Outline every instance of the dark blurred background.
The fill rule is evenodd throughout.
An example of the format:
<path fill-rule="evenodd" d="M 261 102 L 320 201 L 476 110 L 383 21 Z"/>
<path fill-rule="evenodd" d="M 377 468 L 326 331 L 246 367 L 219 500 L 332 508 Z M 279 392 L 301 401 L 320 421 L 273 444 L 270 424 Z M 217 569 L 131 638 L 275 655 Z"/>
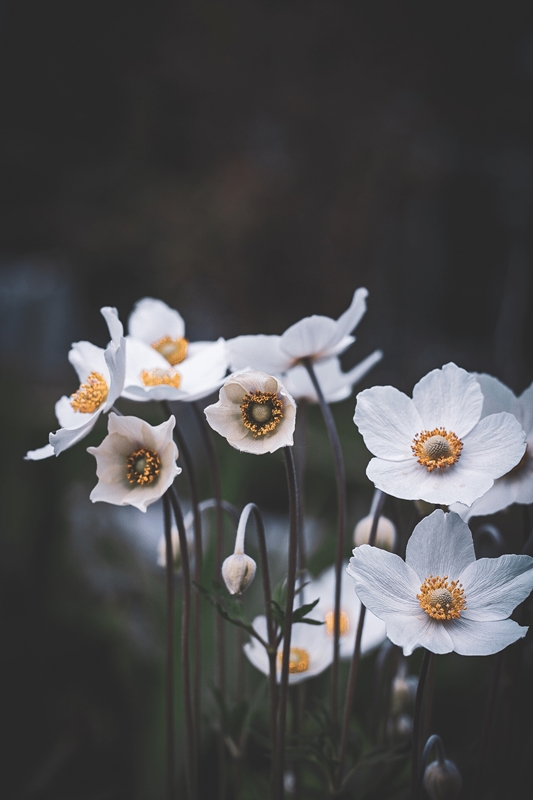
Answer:
<path fill-rule="evenodd" d="M 1 777 L 3 797 L 84 800 L 159 797 L 162 790 L 162 683 L 163 587 L 153 564 L 160 519 L 143 529 L 137 515 L 99 516 L 87 501 L 95 472 L 82 444 L 52 462 L 25 464 L 23 453 L 44 444 L 55 425 L 54 401 L 78 387 L 66 358 L 71 342 L 84 338 L 105 346 L 107 334 L 98 309 L 115 304 L 125 322 L 134 302 L 144 296 L 160 297 L 183 314 L 191 340 L 252 333 L 278 333 L 303 316 L 316 313 L 337 317 L 347 307 L 356 286 L 369 288 L 368 312 L 344 361 L 347 368 L 378 346 L 385 357 L 363 384 L 390 383 L 408 392 L 425 371 L 452 360 L 467 369 L 493 373 L 519 393 L 533 378 L 531 232 L 533 173 L 533 10 L 519 3 L 375 3 L 241 0 L 143 3 L 4 0 L 0 3 L 0 158 L 2 182 L 0 218 L 0 335 L 2 440 L 10 461 L 1 481 L 3 649 L 0 657 L 8 696 L 3 717 L 11 744 Z M 352 500 L 352 523 L 370 498 L 363 458 L 348 467 L 352 489 L 360 488 L 363 500 Z M 357 447 L 352 400 L 338 406 L 337 416 Z M 318 486 L 332 479 L 326 445 L 324 463 L 315 457 L 310 468 Z M 254 489 L 272 514 L 283 512 L 284 494 Z M 235 475 L 245 478 L 255 461 L 226 477 L 229 499 L 242 504 Z M 313 513 L 327 517 L 330 488 L 318 494 Z M 101 428 L 87 444 L 100 442 Z"/>

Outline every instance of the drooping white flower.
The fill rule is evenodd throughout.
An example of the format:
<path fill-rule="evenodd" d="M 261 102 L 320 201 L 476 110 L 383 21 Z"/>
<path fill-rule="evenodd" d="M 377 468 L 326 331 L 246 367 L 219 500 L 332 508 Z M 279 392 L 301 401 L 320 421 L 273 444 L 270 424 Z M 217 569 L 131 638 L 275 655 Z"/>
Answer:
<path fill-rule="evenodd" d="M 219 401 L 205 408 L 206 419 L 212 428 L 227 439 L 230 445 L 241 451 L 258 454 L 274 451 L 282 447 L 292 445 L 295 425 L 296 404 L 281 382 L 274 377 L 263 372 L 243 371 L 230 375 L 220 390 Z"/>
<path fill-rule="evenodd" d="M 26 459 L 39 460 L 55 454 L 56 456 L 82 439 L 91 431 L 101 413 L 109 411 L 122 392 L 125 376 L 126 349 L 122 326 L 115 308 L 105 307 L 100 310 L 108 326 L 111 341 L 105 350 L 85 341 L 74 343 L 67 357 L 77 372 L 80 383 L 80 388 L 69 397 L 64 396 L 56 403 L 55 412 L 61 428 L 49 437 L 50 443 L 44 447 L 27 453 Z"/>
<path fill-rule="evenodd" d="M 320 628 L 315 628 L 315 636 L 322 637 L 326 640 L 324 646 L 333 651 L 335 592 L 335 567 L 331 566 L 325 570 L 315 579 L 305 586 L 302 592 L 304 602 L 307 603 L 319 598 L 318 604 L 309 612 L 308 616 L 324 623 Z M 345 561 L 341 574 L 340 632 L 339 645 L 339 653 L 341 658 L 351 658 L 353 654 L 357 627 L 361 608 L 361 604 L 353 589 L 353 584 L 346 578 L 346 569 L 349 563 Z M 381 644 L 386 637 L 385 624 L 372 613 L 366 612 L 361 645 L 361 654 L 366 653 Z"/>
<path fill-rule="evenodd" d="M 116 505 L 132 505 L 145 513 L 148 506 L 162 496 L 182 470 L 176 464 L 178 450 L 171 435 L 176 422 L 173 416 L 158 426 L 153 426 L 143 420 L 133 416 L 119 416 L 110 412 L 108 426 L 108 435 L 98 447 L 90 447 L 86 450 L 96 457 L 98 483 L 91 493 L 90 498 L 93 502 L 103 501 Z"/>
<path fill-rule="evenodd" d="M 498 558 L 484 558 L 476 561 L 471 533 L 465 522 L 456 514 L 436 510 L 417 525 L 407 544 L 406 560 L 381 549 L 364 545 L 355 549 L 348 570 L 355 583 L 355 590 L 366 607 L 385 622 L 388 636 L 393 643 L 402 647 L 405 655 L 410 655 L 415 648 L 423 647 L 435 653 L 457 652 L 462 655 L 488 655 L 498 652 L 525 635 L 527 630 L 508 618 L 515 607 L 527 598 L 533 588 L 533 558 L 523 555 L 504 555 Z"/>
<path fill-rule="evenodd" d="M 206 397 L 221 386 L 228 367 L 228 360 L 225 340 L 221 338 L 214 342 L 200 342 L 190 343 L 185 337 L 185 324 L 180 314 L 160 300 L 145 297 L 137 303 L 129 319 L 129 332 L 126 350 L 126 377 L 123 397 L 138 401 L 161 400 L 180 400 L 189 402 Z"/>
<path fill-rule="evenodd" d="M 229 592 L 233 595 L 242 593 L 252 582 L 254 578 L 256 570 L 256 562 L 244 552 L 244 545 L 246 528 L 249 517 L 255 507 L 253 503 L 249 503 L 244 508 L 240 516 L 235 541 L 234 553 L 225 559 L 222 565 L 222 577 Z"/>
<path fill-rule="evenodd" d="M 322 636 L 317 636 L 317 626 L 301 623 L 297 623 L 292 626 L 288 680 L 290 684 L 295 684 L 317 675 L 324 671 L 333 661 L 333 647 L 329 648 L 324 646 L 324 640 Z M 265 674 L 269 675 L 269 662 L 267 653 L 264 647 L 255 637 L 242 648 L 252 665 Z M 254 619 L 252 624 L 257 633 L 266 641 L 268 640 L 266 616 L 259 616 Z M 278 647 L 276 658 L 277 676 L 277 681 L 280 682 L 283 650 L 283 640 Z"/>
<path fill-rule="evenodd" d="M 391 386 L 372 387 L 358 394 L 354 419 L 368 448 L 375 456 L 367 466 L 367 475 L 377 488 L 396 497 L 448 505 L 457 501 L 469 506 L 492 486 L 495 479 L 507 473 L 519 462 L 525 451 L 525 435 L 519 423 L 511 414 L 503 412 L 481 418 L 483 395 L 475 376 L 450 363 L 439 369 L 432 370 L 415 385 L 412 399 Z"/>
<path fill-rule="evenodd" d="M 525 432 L 526 440 L 526 450 L 520 462 L 504 475 L 496 480 L 493 486 L 469 508 L 460 504 L 455 504 L 451 510 L 456 511 L 466 521 L 472 517 L 491 514 L 501 510 L 514 503 L 523 504 L 533 504 L 533 384 L 518 397 L 507 387 L 495 378 L 485 374 L 477 374 L 476 377 L 481 387 L 484 399 L 482 411 L 482 418 L 498 412 L 508 412 L 516 418 Z"/>

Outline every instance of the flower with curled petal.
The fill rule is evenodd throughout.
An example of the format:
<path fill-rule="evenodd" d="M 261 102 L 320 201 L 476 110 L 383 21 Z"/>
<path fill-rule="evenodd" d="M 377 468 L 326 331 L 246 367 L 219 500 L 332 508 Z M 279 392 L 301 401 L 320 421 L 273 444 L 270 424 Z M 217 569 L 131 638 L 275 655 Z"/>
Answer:
<path fill-rule="evenodd" d="M 494 481 L 517 465 L 525 452 L 525 434 L 515 417 L 508 413 L 497 413 L 482 418 L 483 395 L 476 377 L 450 363 L 429 373 L 415 385 L 412 399 L 391 386 L 372 387 L 358 394 L 354 420 L 368 448 L 375 456 L 367 466 L 367 475 L 377 488 L 396 497 L 447 505 L 458 501 L 468 506 L 490 489 Z"/>

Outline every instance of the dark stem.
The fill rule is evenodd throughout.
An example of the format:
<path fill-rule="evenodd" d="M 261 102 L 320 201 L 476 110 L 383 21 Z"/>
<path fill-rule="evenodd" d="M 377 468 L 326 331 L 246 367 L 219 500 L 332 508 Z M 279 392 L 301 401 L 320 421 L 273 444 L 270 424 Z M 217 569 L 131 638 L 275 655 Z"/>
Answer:
<path fill-rule="evenodd" d="M 174 761 L 174 666 L 173 661 L 174 651 L 174 557 L 172 545 L 171 526 L 171 509 L 168 497 L 165 493 L 163 497 L 164 525 L 166 552 L 167 615 L 166 620 L 166 693 L 167 698 L 166 707 L 167 754 L 167 788 L 169 800 L 174 800 L 174 776 L 175 772 Z"/>
<path fill-rule="evenodd" d="M 485 710 L 482 733 L 477 762 L 474 789 L 474 797 L 482 796 L 482 792 L 484 788 L 485 765 L 487 757 L 487 753 L 493 725 L 493 720 L 497 701 L 503 654 L 504 651 L 500 651 L 496 655 L 493 667 L 493 672 L 488 701 Z"/>
<path fill-rule="evenodd" d="M 342 783 L 344 762 L 346 755 L 349 727 L 359 663 L 361 652 L 361 645 L 364 622 L 366 612 L 366 608 L 361 602 L 361 607 L 356 635 L 347 688 L 342 725 L 339 753 L 339 764 L 336 775 L 336 782 L 339 789 Z M 373 546 L 375 542 L 380 518 L 382 513 L 386 495 L 382 492 L 379 497 L 376 506 L 369 538 L 369 545 Z"/>
<path fill-rule="evenodd" d="M 301 400 L 298 405 L 298 411 L 296 423 L 294 452 L 297 475 L 297 483 L 299 491 L 299 500 L 301 509 L 305 509 L 305 462 L 306 440 L 307 407 L 308 405 L 305 400 Z M 307 561 L 305 543 L 304 513 L 302 512 L 299 519 L 298 542 L 298 570 L 305 570 Z"/>
<path fill-rule="evenodd" d="M 182 615 L 182 685 L 187 741 L 187 755 L 185 759 L 188 787 L 191 800 L 197 800 L 197 753 L 195 745 L 193 709 L 192 698 L 190 668 L 190 623 L 191 601 L 191 577 L 186 532 L 180 503 L 175 487 L 171 486 L 168 492 L 178 530 L 182 562 L 183 582 Z"/>
<path fill-rule="evenodd" d="M 283 636 L 283 645 L 279 700 L 279 715 L 275 773 L 279 799 L 284 798 L 284 764 L 286 729 L 286 721 L 290 651 L 292 620 L 292 612 L 294 603 L 298 532 L 299 522 L 299 500 L 295 466 L 292 452 L 290 448 L 285 446 L 284 450 L 289 494 L 290 518 L 289 553 L 288 560 L 287 590 Z"/>
<path fill-rule="evenodd" d="M 431 749 L 435 746 L 437 751 L 437 758 L 439 765 L 443 766 L 445 762 L 445 756 L 444 747 L 440 736 L 433 734 L 427 740 L 422 753 L 420 765 L 420 772 L 422 776 L 425 770 Z"/>
<path fill-rule="evenodd" d="M 333 729 L 337 727 L 338 711 L 338 681 L 339 659 L 340 619 L 341 584 L 341 574 L 344 546 L 344 538 L 346 519 L 346 500 L 345 471 L 341 445 L 331 410 L 325 399 L 316 375 L 310 358 L 306 358 L 301 361 L 306 368 L 315 389 L 326 428 L 333 456 L 335 477 L 337 489 L 338 523 L 337 530 L 337 545 L 335 561 L 335 593 L 334 616 L 333 655 L 331 691 L 331 708 Z"/>
<path fill-rule="evenodd" d="M 411 778 L 411 789 L 410 796 L 411 800 L 418 800 L 421 786 L 419 765 L 420 743 L 420 734 L 422 722 L 422 710 L 424 698 L 424 693 L 426 681 L 430 665 L 433 659 L 433 654 L 429 650 L 425 650 L 419 678 L 415 703 L 415 708 L 413 722 L 412 745 Z"/>

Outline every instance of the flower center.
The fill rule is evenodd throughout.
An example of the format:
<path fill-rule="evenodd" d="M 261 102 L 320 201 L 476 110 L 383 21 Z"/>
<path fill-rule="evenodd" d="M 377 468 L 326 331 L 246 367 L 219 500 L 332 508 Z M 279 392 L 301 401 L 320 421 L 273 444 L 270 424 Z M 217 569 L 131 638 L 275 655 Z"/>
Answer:
<path fill-rule="evenodd" d="M 339 628 L 341 636 L 345 635 L 349 630 L 350 625 L 349 620 L 348 614 L 341 610 L 339 617 Z M 329 635 L 334 635 L 334 611 L 328 611 L 324 616 L 326 631 Z"/>
<path fill-rule="evenodd" d="M 144 448 L 140 448 L 127 457 L 126 462 L 126 476 L 130 484 L 143 486 L 148 485 L 154 482 L 160 473 L 161 469 L 161 460 L 157 452 Z"/>
<path fill-rule="evenodd" d="M 449 581 L 447 576 L 441 577 L 430 575 L 421 586 L 417 598 L 422 609 L 432 618 L 438 620 L 447 620 L 459 618 L 462 611 L 466 609 L 466 601 L 463 586 L 458 580 Z"/>
<path fill-rule="evenodd" d="M 162 355 L 173 366 L 181 362 L 186 358 L 188 346 L 188 341 L 184 338 L 173 339 L 169 336 L 165 336 L 150 345 Z"/>
<path fill-rule="evenodd" d="M 157 369 L 150 370 L 143 370 L 140 375 L 143 385 L 149 387 L 153 386 L 166 385 L 176 388 L 180 388 L 181 376 L 177 371 Z"/>
<path fill-rule="evenodd" d="M 309 667 L 309 654 L 307 650 L 297 647 L 290 647 L 289 658 L 289 674 L 301 673 L 307 671 Z M 283 652 L 279 651 L 277 656 L 278 664 L 278 669 L 281 669 L 283 657 Z"/>
<path fill-rule="evenodd" d="M 92 413 L 100 407 L 105 401 L 108 395 L 108 386 L 103 376 L 97 372 L 91 372 L 88 377 L 86 382 L 81 384 L 78 390 L 72 394 L 70 403 L 74 411 L 82 413 Z"/>
<path fill-rule="evenodd" d="M 281 421 L 283 417 L 283 406 L 282 402 L 275 393 L 256 391 L 245 395 L 240 406 L 242 418 L 245 426 L 251 430 L 253 434 L 253 438 L 257 438 L 274 430 Z"/>
<path fill-rule="evenodd" d="M 428 472 L 432 472 L 435 468 L 442 469 L 449 467 L 453 464 L 458 461 L 463 447 L 463 442 L 454 433 L 443 428 L 437 428 L 430 431 L 422 431 L 415 436 L 411 448 L 419 463 L 426 466 Z"/>

